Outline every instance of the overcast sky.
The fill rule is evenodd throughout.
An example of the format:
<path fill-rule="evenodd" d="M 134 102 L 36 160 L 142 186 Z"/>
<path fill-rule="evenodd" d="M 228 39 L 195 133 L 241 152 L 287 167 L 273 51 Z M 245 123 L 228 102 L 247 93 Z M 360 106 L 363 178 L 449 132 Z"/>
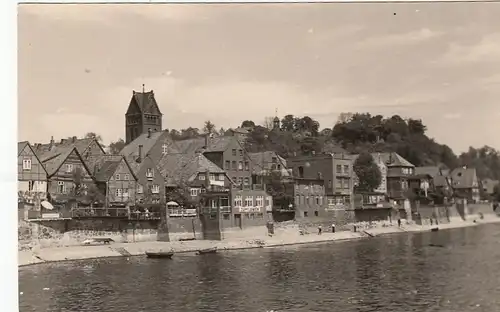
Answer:
<path fill-rule="evenodd" d="M 322 127 L 333 127 L 340 112 L 366 112 L 424 119 L 430 136 L 460 152 L 472 145 L 477 147 L 487 144 L 500 150 L 500 3 L 421 3 L 417 4 L 299 4 L 189 5 L 20 5 L 19 10 L 19 140 L 43 142 L 93 131 L 102 135 L 105 143 L 124 137 L 124 115 L 134 90 L 141 91 L 143 82 L 148 90 L 153 89 L 162 111 L 164 128 L 202 127 L 204 120 L 210 119 L 219 127 L 237 127 L 245 118 L 260 122 L 267 116 L 291 114 L 308 115 L 320 121 Z"/>

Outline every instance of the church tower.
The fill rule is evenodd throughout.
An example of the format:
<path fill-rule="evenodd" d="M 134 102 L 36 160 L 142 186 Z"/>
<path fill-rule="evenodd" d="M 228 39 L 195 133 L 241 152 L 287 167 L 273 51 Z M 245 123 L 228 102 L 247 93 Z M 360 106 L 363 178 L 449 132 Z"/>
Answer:
<path fill-rule="evenodd" d="M 276 108 L 275 118 L 273 120 L 273 130 L 279 130 L 280 128 L 280 120 L 278 116 L 278 111 Z"/>
<path fill-rule="evenodd" d="M 149 132 L 147 131 L 155 132 L 162 131 L 162 116 L 163 116 L 155 99 L 153 90 L 145 92 L 143 84 L 143 90 L 140 92 L 133 91 L 133 94 L 125 116 L 125 143 L 127 144 L 131 142 L 142 134 Z"/>

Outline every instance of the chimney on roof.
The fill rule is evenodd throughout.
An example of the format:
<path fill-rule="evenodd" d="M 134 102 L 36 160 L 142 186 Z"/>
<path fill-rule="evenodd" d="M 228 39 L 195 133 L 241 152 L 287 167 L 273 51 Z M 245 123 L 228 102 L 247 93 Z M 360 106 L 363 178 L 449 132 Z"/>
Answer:
<path fill-rule="evenodd" d="M 205 145 L 204 143 L 205 147 L 204 145 L 205 148 L 208 147 L 210 141 L 210 137 L 209 134 L 206 134 L 205 137 Z"/>
<path fill-rule="evenodd" d="M 151 128 L 148 128 L 148 136 L 146 137 L 151 138 L 151 134 L 152 132 Z"/>
<path fill-rule="evenodd" d="M 137 162 L 140 163 L 142 162 L 142 155 L 143 149 L 143 145 L 139 145 L 138 147 L 138 151 L 139 155 L 137 159 Z"/>
<path fill-rule="evenodd" d="M 72 143 L 76 143 L 77 138 L 78 137 L 74 136 L 72 138 Z"/>
<path fill-rule="evenodd" d="M 55 137 L 51 136 L 50 144 L 52 144 L 53 146 L 54 142 L 54 138 Z"/>

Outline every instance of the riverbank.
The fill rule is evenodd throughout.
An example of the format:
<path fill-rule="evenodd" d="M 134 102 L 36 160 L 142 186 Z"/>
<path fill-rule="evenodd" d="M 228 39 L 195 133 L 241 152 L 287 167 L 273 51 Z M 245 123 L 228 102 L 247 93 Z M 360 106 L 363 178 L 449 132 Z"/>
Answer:
<path fill-rule="evenodd" d="M 18 252 L 18 266 L 24 266 L 50 262 L 117 257 L 141 256 L 147 251 L 173 251 L 177 253 L 184 253 L 195 252 L 200 249 L 216 247 L 220 250 L 233 250 L 257 248 L 267 248 L 291 245 L 296 245 L 351 240 L 398 233 L 413 232 L 426 232 L 437 226 L 441 230 L 475 226 L 488 223 L 500 223 L 500 217 L 493 215 L 485 215 L 483 219 L 470 217 L 465 221 L 458 219 L 448 223 L 431 226 L 413 224 L 409 225 L 366 228 L 359 228 L 357 232 L 349 231 L 343 231 L 335 233 L 326 232 L 321 235 L 314 233 L 301 235 L 295 230 L 282 231 L 277 235 L 271 237 L 267 236 L 246 239 L 219 241 L 196 240 L 192 241 L 118 243 L 109 245 L 87 246 L 76 246 L 49 248 L 38 248 Z"/>

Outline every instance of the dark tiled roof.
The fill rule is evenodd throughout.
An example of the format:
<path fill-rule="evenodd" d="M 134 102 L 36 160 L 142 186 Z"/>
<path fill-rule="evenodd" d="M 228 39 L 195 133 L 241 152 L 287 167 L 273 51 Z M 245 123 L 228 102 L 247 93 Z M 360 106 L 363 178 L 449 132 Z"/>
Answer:
<path fill-rule="evenodd" d="M 161 115 L 161 112 L 155 98 L 154 93 L 153 91 L 145 92 L 136 92 L 134 91 L 131 101 L 135 101 L 137 104 L 141 112 L 146 114 L 157 115 Z"/>
<path fill-rule="evenodd" d="M 99 155 L 97 156 L 92 156 L 88 157 L 85 161 L 91 172 L 94 176 L 97 181 L 102 182 L 106 182 L 111 178 L 122 161 L 126 161 L 123 155 Z"/>
<path fill-rule="evenodd" d="M 434 186 L 439 187 L 443 187 L 448 185 L 447 179 L 447 175 L 443 174 L 443 170 L 436 166 L 425 166 L 421 167 L 416 167 L 415 170 L 415 174 L 418 175 L 423 174 L 427 174 L 431 176 L 433 178 Z"/>
<path fill-rule="evenodd" d="M 166 177 L 167 184 L 177 184 L 188 183 L 191 178 L 199 173 L 207 172 L 208 173 L 224 173 L 224 171 L 200 153 L 187 154 L 183 153 L 179 153 L 175 154 L 170 154 L 163 156 L 158 165 L 163 176 Z"/>
<path fill-rule="evenodd" d="M 380 158 L 387 166 L 392 167 L 415 167 L 415 166 L 398 154 L 394 152 L 390 152 L 388 153 L 372 153 L 372 157 L 375 159 Z"/>
<path fill-rule="evenodd" d="M 130 163 L 132 159 L 136 159 L 139 155 L 139 145 L 142 145 L 142 156 L 145 157 L 159 140 L 166 138 L 170 138 L 168 132 L 164 131 L 157 132 L 151 132 L 151 135 L 149 137 L 149 133 L 142 134 L 123 148 L 120 154 L 125 156 Z M 178 153 L 178 149 L 174 141 L 172 139 L 172 143 L 169 147 L 168 153 Z"/>
<path fill-rule="evenodd" d="M 196 152 L 202 150 L 205 145 L 205 140 L 202 136 L 197 138 L 190 139 L 175 141 L 180 153 L 191 154 Z"/>
<path fill-rule="evenodd" d="M 475 168 L 456 168 L 451 172 L 452 184 L 453 188 L 471 188 L 473 187 L 474 179 L 476 176 L 476 172 Z"/>
<path fill-rule="evenodd" d="M 28 141 L 21 141 L 23 142 L 18 142 L 18 156 L 19 156 L 26 146 L 27 145 L 29 144 Z"/>
<path fill-rule="evenodd" d="M 58 142 L 51 144 L 50 143 L 46 144 L 35 144 L 33 149 L 40 159 L 43 161 L 56 155 L 62 153 L 66 152 L 67 150 L 71 150 L 72 148 L 76 148 L 78 152 L 82 155 L 84 152 L 95 139 L 91 138 L 85 138 L 83 139 L 74 139 L 76 140 L 68 139 L 64 139 Z"/>
<path fill-rule="evenodd" d="M 260 174 L 264 171 L 270 170 L 268 165 L 272 163 L 272 158 L 276 156 L 277 164 L 281 165 L 282 169 L 282 175 L 287 176 L 289 175 L 289 172 L 286 170 L 287 166 L 286 160 L 273 151 L 264 151 L 266 152 L 248 153 L 249 158 L 252 163 L 252 172 L 255 174 Z"/>
<path fill-rule="evenodd" d="M 45 167 L 48 175 L 51 176 L 57 172 L 57 171 L 68 157 L 73 151 L 77 151 L 76 148 L 69 148 L 71 149 L 65 148 L 67 149 L 62 149 L 56 154 L 50 156 L 52 157 L 45 158 L 42 160 L 43 164 Z"/>

